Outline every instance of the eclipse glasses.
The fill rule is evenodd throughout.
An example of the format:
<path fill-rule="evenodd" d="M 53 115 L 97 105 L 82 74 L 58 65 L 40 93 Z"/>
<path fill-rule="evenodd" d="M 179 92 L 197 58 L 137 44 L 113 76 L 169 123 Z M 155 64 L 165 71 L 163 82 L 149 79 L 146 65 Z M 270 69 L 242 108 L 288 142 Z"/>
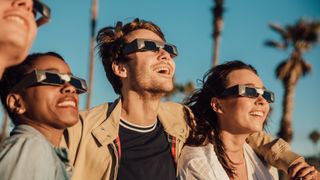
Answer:
<path fill-rule="evenodd" d="M 12 91 L 16 91 L 29 87 L 39 85 L 43 85 L 60 86 L 66 84 L 64 83 L 68 83 L 71 85 L 75 87 L 77 94 L 85 93 L 87 91 L 87 87 L 86 82 L 85 80 L 74 76 L 69 74 L 64 74 L 50 71 L 42 70 L 38 70 L 34 69 L 31 73 L 25 75 L 25 77 L 16 84 L 12 89 Z"/>
<path fill-rule="evenodd" d="M 36 22 L 36 23 L 38 27 L 48 22 L 50 22 L 49 21 L 51 17 L 51 12 L 49 7 L 45 4 L 39 0 L 33 0 L 33 12 L 35 16 Z"/>
<path fill-rule="evenodd" d="M 176 46 L 171 44 L 166 43 L 152 40 L 148 39 L 142 39 L 138 38 L 133 41 L 125 45 L 123 49 L 123 54 L 128 54 L 139 51 L 159 51 L 160 48 L 164 50 L 174 57 L 178 55 L 178 52 Z"/>
<path fill-rule="evenodd" d="M 273 103 L 275 99 L 275 96 L 273 92 L 259 88 L 254 87 L 250 86 L 242 85 L 235 85 L 223 91 L 223 93 L 219 96 L 221 97 L 236 96 L 240 96 L 252 98 L 256 98 L 260 95 L 269 103 Z"/>

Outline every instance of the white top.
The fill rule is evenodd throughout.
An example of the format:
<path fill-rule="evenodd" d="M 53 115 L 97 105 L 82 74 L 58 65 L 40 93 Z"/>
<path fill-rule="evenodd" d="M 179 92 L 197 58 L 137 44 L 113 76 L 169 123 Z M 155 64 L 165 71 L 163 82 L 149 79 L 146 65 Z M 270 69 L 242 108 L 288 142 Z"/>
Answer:
<path fill-rule="evenodd" d="M 183 148 L 180 159 L 178 165 L 179 176 L 180 180 L 216 180 L 230 180 L 227 174 L 218 160 L 212 144 L 207 144 L 209 145 L 196 147 L 186 146 Z M 252 148 L 245 142 L 244 147 L 244 158 L 245 156 L 248 178 L 248 180 L 278 180 L 278 176 L 277 169 L 266 164 L 262 162 L 259 158 L 254 152 Z"/>

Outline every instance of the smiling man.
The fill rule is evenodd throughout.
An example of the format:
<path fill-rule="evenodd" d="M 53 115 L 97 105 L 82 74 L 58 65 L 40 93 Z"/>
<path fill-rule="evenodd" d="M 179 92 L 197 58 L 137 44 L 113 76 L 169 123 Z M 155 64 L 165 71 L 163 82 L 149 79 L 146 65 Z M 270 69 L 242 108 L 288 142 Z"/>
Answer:
<path fill-rule="evenodd" d="M 38 0 L 0 0 L 0 80 L 2 77 L 3 73 L 6 68 L 16 65 L 22 62 L 29 52 L 36 35 L 37 31 L 37 26 L 43 25 L 49 21 L 50 17 L 50 9 L 44 4 Z"/>
<path fill-rule="evenodd" d="M 108 179 L 129 180 L 146 179 L 161 180 L 165 179 L 172 180 L 176 179 L 176 168 L 182 148 L 189 134 L 189 128 L 187 124 L 188 118 L 192 118 L 192 113 L 183 105 L 171 102 L 161 102 L 162 97 L 173 89 L 173 78 L 175 70 L 174 58 L 178 55 L 177 49 L 174 45 L 167 43 L 159 27 L 151 22 L 137 19 L 123 26 L 121 22 L 117 23 L 115 27 L 106 27 L 100 30 L 97 37 L 98 47 L 106 75 L 114 90 L 120 97 L 112 103 L 106 103 L 81 113 L 80 122 L 69 129 L 65 140 L 69 148 L 71 162 L 74 166 L 73 178 L 78 180 L 93 179 Z M 287 169 L 291 163 L 300 157 L 288 150 L 287 144 L 282 141 L 275 141 L 271 142 L 271 138 L 262 133 L 249 138 L 254 150 L 263 154 L 267 161 L 279 168 Z M 283 151 L 273 151 L 274 146 Z"/>

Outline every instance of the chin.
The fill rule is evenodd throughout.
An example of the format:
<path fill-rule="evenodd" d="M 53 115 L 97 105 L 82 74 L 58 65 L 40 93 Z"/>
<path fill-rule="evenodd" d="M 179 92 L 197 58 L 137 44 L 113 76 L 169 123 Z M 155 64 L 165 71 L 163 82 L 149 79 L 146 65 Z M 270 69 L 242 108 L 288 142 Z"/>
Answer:
<path fill-rule="evenodd" d="M 260 125 L 257 126 L 252 128 L 253 134 L 255 132 L 259 132 L 263 130 L 263 125 L 260 126 Z"/>
<path fill-rule="evenodd" d="M 79 120 L 79 118 L 78 113 L 67 113 L 69 114 L 65 114 L 60 117 L 64 117 L 60 119 L 60 121 L 63 126 L 63 128 L 68 128 L 76 124 Z"/>
<path fill-rule="evenodd" d="M 29 52 L 30 49 L 25 47 L 21 47 L 17 45 L 11 45 L 10 47 L 6 48 L 7 56 L 10 59 L 8 63 L 8 67 L 14 66 L 19 64 L 23 62 L 27 56 Z"/>

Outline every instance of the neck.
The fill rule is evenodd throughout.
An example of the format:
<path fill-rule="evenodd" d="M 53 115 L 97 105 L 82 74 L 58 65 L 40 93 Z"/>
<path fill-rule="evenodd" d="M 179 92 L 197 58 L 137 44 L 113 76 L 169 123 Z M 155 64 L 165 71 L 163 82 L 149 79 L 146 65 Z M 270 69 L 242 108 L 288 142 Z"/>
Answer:
<path fill-rule="evenodd" d="M 48 141 L 55 147 L 59 147 L 60 143 L 63 133 L 63 129 L 59 129 L 51 127 L 50 127 L 46 125 L 31 121 L 27 121 L 23 123 L 31 126 L 36 129 L 42 134 L 43 134 Z"/>
<path fill-rule="evenodd" d="M 248 135 L 246 134 L 231 134 L 230 132 L 226 131 L 221 131 L 221 139 L 224 145 L 226 154 L 227 154 L 232 164 L 236 165 L 239 164 L 243 164 L 244 162 L 244 157 L 243 146 Z"/>
<path fill-rule="evenodd" d="M 154 123 L 157 119 L 157 114 L 160 102 L 162 96 L 158 95 L 158 96 L 150 94 L 144 94 L 142 95 L 131 91 L 127 93 L 122 95 L 122 109 L 121 116 L 129 122 L 134 124 L 143 126 L 150 125 L 154 124 Z"/>

